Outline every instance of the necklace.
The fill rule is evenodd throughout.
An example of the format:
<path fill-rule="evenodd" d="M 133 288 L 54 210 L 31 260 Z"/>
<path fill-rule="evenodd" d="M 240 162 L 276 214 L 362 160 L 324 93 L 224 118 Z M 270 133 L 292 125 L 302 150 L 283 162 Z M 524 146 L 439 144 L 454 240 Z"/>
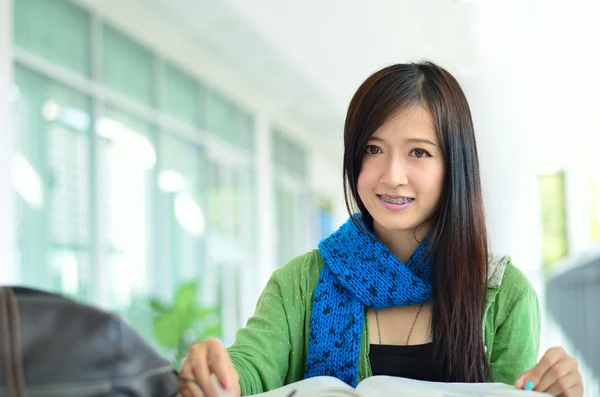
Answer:
<path fill-rule="evenodd" d="M 418 310 L 412 325 L 409 331 L 409 332 L 405 345 L 407 346 L 409 342 L 410 338 L 417 320 L 423 307 L 423 303 L 421 303 Z M 376 309 L 375 312 L 377 327 L 379 342 L 380 346 L 382 343 L 381 334 L 379 321 L 378 312 Z"/>

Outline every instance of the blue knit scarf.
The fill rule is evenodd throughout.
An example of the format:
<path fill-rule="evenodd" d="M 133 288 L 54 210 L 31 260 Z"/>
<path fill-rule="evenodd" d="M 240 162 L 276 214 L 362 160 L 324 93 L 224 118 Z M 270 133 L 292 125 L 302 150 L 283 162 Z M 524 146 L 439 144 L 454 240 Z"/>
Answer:
<path fill-rule="evenodd" d="M 406 264 L 397 259 L 388 248 L 369 231 L 366 225 L 360 229 L 350 218 L 339 230 L 320 242 L 319 247 L 320 253 L 325 261 L 315 292 L 312 310 L 308 351 L 305 377 L 324 376 L 334 376 L 355 388 L 358 377 L 358 365 L 361 339 L 366 306 L 379 309 L 423 303 L 431 299 L 432 256 L 430 255 L 422 262 L 427 249 L 428 239 L 420 244 Z M 364 221 L 359 213 L 354 216 L 358 225 Z"/>

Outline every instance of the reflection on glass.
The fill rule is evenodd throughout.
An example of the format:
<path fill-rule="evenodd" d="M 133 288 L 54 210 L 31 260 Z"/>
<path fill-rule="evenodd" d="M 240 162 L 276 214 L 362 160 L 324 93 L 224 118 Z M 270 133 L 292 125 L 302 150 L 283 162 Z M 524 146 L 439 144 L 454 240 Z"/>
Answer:
<path fill-rule="evenodd" d="M 158 186 L 160 190 L 166 193 L 170 193 L 179 192 L 185 190 L 188 183 L 182 174 L 176 171 L 172 170 L 165 170 L 160 173 L 158 179 Z"/>
<path fill-rule="evenodd" d="M 204 215 L 198 204 L 196 202 L 189 193 L 178 193 L 175 198 L 175 216 L 182 228 L 190 234 L 198 237 L 203 235 L 205 231 L 205 222 Z"/>
<path fill-rule="evenodd" d="M 33 208 L 36 209 L 40 209 L 43 205 L 44 200 L 42 183 L 39 175 L 26 158 L 21 153 L 17 153 L 11 161 L 11 173 L 13 185 L 17 194 Z"/>
<path fill-rule="evenodd" d="M 97 124 L 97 131 L 99 135 L 112 141 L 112 145 L 111 156 L 116 157 L 112 160 L 128 167 L 136 167 L 142 170 L 149 170 L 153 168 L 156 162 L 156 153 L 153 146 L 147 138 L 117 121 L 106 118 L 101 118 Z"/>
<path fill-rule="evenodd" d="M 111 305 L 116 308 L 127 308 L 136 296 L 145 295 L 147 291 L 151 257 L 152 215 L 152 183 L 153 169 L 156 163 L 156 152 L 150 138 L 151 126 L 118 109 L 108 108 L 96 124 L 96 131 L 100 138 L 101 154 L 101 206 L 104 210 L 99 219 L 106 234 L 102 246 L 109 263 L 110 277 L 110 291 Z"/>
<path fill-rule="evenodd" d="M 90 289 L 90 190 L 91 180 L 89 154 L 90 98 L 85 95 L 24 67 L 16 63 L 15 68 L 15 125 L 17 154 L 11 163 L 11 174 L 18 197 L 17 204 L 20 234 L 19 241 L 21 278 L 25 284 L 40 288 L 62 291 L 84 300 L 91 300 Z"/>

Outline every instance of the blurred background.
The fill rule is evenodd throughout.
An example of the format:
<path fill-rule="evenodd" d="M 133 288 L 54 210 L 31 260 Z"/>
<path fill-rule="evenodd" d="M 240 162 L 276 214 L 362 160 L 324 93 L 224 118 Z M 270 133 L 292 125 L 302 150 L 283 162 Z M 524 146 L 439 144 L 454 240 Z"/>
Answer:
<path fill-rule="evenodd" d="M 600 163 L 597 158 L 600 147 L 600 46 L 600 5 L 597 1 L 391 0 L 253 0 L 0 0 L 0 284 L 22 284 L 61 292 L 121 314 L 159 350 L 177 363 L 191 341 L 215 335 L 228 345 L 253 311 L 257 298 L 273 270 L 310 249 L 346 220 L 341 173 L 343 120 L 351 96 L 369 74 L 389 64 L 430 59 L 457 76 L 471 104 L 477 134 L 492 250 L 510 255 L 535 286 L 544 310 L 541 352 L 553 345 L 561 344 L 581 360 L 588 396 L 600 396 Z"/>

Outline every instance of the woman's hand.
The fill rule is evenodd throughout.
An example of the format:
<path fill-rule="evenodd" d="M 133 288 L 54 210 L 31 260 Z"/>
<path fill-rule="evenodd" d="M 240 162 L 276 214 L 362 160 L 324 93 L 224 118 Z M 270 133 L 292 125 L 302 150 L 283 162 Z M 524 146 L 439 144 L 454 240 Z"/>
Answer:
<path fill-rule="evenodd" d="M 583 396 L 583 389 L 582 378 L 578 368 L 578 361 L 573 357 L 569 356 L 565 350 L 561 347 L 555 347 L 548 350 L 541 359 L 539 363 L 531 369 L 523 373 L 517 380 L 516 385 L 518 389 L 532 390 L 550 393 L 555 396 L 568 397 L 579 397 Z"/>
<path fill-rule="evenodd" d="M 209 339 L 203 342 L 191 345 L 188 354 L 184 360 L 180 374 L 182 380 L 180 383 L 180 391 L 183 397 L 218 397 L 217 391 L 213 385 L 211 379 L 211 374 L 216 375 L 221 387 L 235 397 L 239 397 L 241 393 L 239 381 L 239 376 L 231 360 L 227 351 L 220 341 L 216 339 Z M 205 396 L 197 385 L 198 383 L 206 393 Z"/>

